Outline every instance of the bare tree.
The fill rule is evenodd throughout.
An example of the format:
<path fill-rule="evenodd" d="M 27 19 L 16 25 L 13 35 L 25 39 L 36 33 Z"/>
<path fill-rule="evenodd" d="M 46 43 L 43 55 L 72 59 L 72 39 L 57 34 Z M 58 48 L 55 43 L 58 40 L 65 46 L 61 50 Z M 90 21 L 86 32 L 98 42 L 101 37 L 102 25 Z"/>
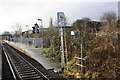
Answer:
<path fill-rule="evenodd" d="M 67 17 L 66 16 L 64 22 L 65 20 L 65 26 L 71 25 L 70 24 L 70 23 Z"/>
<path fill-rule="evenodd" d="M 101 21 L 106 25 L 111 25 L 117 20 L 117 16 L 115 12 L 111 11 L 109 12 L 107 12 L 103 13 L 103 14 L 100 18 Z"/>
<path fill-rule="evenodd" d="M 118 38 L 117 38 L 119 31 L 117 27 L 117 16 L 115 12 L 111 11 L 109 12 L 107 12 L 103 13 L 103 14 L 100 18 L 100 19 L 103 23 L 102 30 L 104 34 L 103 35 L 104 39 L 108 39 L 106 40 L 112 45 L 117 45 L 118 44 L 117 41 Z"/>
<path fill-rule="evenodd" d="M 50 17 L 49 28 L 52 28 L 53 26 L 53 21 L 52 17 Z"/>
<path fill-rule="evenodd" d="M 89 18 L 84 17 L 86 18 L 78 19 L 73 23 L 73 26 L 80 31 L 84 30 L 85 28 L 86 30 L 87 25 L 88 27 L 87 23 L 92 20 Z"/>
<path fill-rule="evenodd" d="M 22 31 L 23 26 L 21 24 L 17 23 L 16 25 L 11 26 L 12 30 L 14 31 L 17 36 L 21 36 L 20 35 Z"/>

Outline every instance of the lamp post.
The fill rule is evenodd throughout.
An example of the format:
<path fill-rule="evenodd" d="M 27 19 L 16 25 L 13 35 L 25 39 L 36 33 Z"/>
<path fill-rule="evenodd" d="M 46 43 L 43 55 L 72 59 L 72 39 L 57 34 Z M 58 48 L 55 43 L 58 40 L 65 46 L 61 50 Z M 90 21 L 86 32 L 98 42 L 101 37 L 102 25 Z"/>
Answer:
<path fill-rule="evenodd" d="M 83 72 L 83 67 L 86 67 L 84 66 L 83 65 L 83 59 L 85 62 L 85 59 L 83 57 L 83 38 L 76 38 L 76 36 L 77 32 L 75 31 L 71 31 L 71 35 L 73 36 L 73 40 L 79 40 L 80 42 L 80 51 L 81 49 L 80 54 L 81 56 L 79 57 L 81 58 L 77 57 L 74 58 L 79 59 L 81 60 L 81 64 L 77 63 L 74 63 L 77 65 L 81 67 L 81 72 Z"/>
<path fill-rule="evenodd" d="M 29 26 L 27 24 L 26 27 L 28 27 L 27 36 L 29 39 Z"/>
<path fill-rule="evenodd" d="M 27 38 L 30 38 L 29 37 L 29 27 L 30 26 L 26 25 L 27 29 L 28 27 L 27 32 Z M 27 41 L 28 46 L 29 44 L 29 39 Z"/>
<path fill-rule="evenodd" d="M 21 42 L 22 44 L 22 28 L 19 29 L 20 33 Z"/>
<path fill-rule="evenodd" d="M 41 21 L 41 31 L 42 29 L 41 33 L 42 31 L 42 37 L 41 46 L 43 49 L 44 43 L 43 32 L 43 20 L 42 19 L 38 19 L 38 21 Z"/>

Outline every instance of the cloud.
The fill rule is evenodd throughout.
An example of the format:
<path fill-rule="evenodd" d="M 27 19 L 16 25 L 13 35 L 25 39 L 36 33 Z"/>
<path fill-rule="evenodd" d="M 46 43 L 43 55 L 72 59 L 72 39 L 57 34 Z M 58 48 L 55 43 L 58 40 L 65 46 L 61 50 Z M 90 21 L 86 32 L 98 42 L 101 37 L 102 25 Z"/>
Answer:
<path fill-rule="evenodd" d="M 53 17 L 54 21 L 55 20 L 57 19 L 56 15 L 57 17 L 57 12 L 62 11 L 63 11 L 68 18 L 69 21 L 72 22 L 76 19 L 79 18 L 88 16 L 89 18 L 89 16 L 93 18 L 94 16 L 98 18 L 97 12 L 98 12 L 100 13 L 98 14 L 102 14 L 99 12 L 100 11 L 104 11 L 102 10 L 106 8 L 105 7 L 108 7 L 104 5 L 105 6 L 100 7 L 98 3 L 97 5 L 96 3 L 96 6 L 99 6 L 99 8 L 95 7 L 95 5 L 91 5 L 90 7 L 91 2 L 90 4 L 88 3 L 90 5 L 84 4 L 82 3 L 85 2 L 96 1 L 94 0 L 0 0 L 0 23 L 1 21 L 0 25 L 1 25 L 4 27 L 0 27 L 1 29 L 0 31 L 9 30 L 11 25 L 15 25 L 17 23 L 22 23 L 24 25 L 29 25 L 31 28 L 34 24 L 34 23 L 38 22 L 37 19 L 39 18 L 43 19 L 44 26 L 48 26 L 49 24 L 50 17 Z M 93 11 L 97 13 L 95 14 L 91 11 L 93 10 L 91 9 L 100 10 L 98 11 L 97 11 Z M 111 9 L 112 9 L 116 8 L 112 5 L 110 8 Z M 96 0 L 99 2 L 100 0 Z M 107 1 L 109 2 L 108 0 L 104 0 Z M 114 1 L 113 0 L 110 0 L 110 1 Z M 115 1 L 117 1 L 118 0 L 114 0 Z M 104 7 L 105 8 L 101 8 L 103 7 Z M 102 0 L 100 1 L 104 1 Z M 93 8 L 91 7 L 93 6 Z M 108 6 L 109 7 L 109 4 Z"/>
<path fill-rule="evenodd" d="M 118 2 L 120 0 L 57 0 L 55 1 L 62 2 Z"/>

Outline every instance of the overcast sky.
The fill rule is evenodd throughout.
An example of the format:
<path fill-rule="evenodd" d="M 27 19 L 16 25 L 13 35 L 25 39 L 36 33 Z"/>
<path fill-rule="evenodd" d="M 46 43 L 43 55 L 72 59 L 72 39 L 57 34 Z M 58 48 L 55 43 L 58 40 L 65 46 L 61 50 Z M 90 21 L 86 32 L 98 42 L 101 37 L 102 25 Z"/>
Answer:
<path fill-rule="evenodd" d="M 11 27 L 12 25 L 21 24 L 23 26 L 23 30 L 27 30 L 28 29 L 24 26 L 27 25 L 31 28 L 36 23 L 40 23 L 37 19 L 39 18 L 43 20 L 44 27 L 48 27 L 50 18 L 51 16 L 53 19 L 53 21 L 57 20 L 57 12 L 61 12 L 61 11 L 65 13 L 65 15 L 68 19 L 68 20 L 71 24 L 77 19 L 81 19 L 83 17 L 88 17 L 92 19 L 93 20 L 99 20 L 100 17 L 104 12 L 109 11 L 116 11 L 114 12 L 118 13 L 118 1 L 120 0 L 0 0 L 0 33 L 4 32 L 5 31 L 13 31 Z"/>

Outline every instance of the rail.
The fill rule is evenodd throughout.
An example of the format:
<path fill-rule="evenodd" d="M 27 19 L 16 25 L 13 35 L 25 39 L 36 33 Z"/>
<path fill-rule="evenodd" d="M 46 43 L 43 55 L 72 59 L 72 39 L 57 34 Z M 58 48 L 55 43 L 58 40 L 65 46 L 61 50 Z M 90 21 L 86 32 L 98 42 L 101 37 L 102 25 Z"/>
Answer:
<path fill-rule="evenodd" d="M 15 80 L 18 79 L 22 80 L 26 79 L 30 80 L 28 79 L 41 80 L 50 80 L 50 79 L 36 68 L 30 63 L 21 56 L 13 49 L 9 46 L 5 44 L 4 43 L 3 49 L 6 56 L 6 58 L 8 62 L 13 75 L 15 79 Z"/>

